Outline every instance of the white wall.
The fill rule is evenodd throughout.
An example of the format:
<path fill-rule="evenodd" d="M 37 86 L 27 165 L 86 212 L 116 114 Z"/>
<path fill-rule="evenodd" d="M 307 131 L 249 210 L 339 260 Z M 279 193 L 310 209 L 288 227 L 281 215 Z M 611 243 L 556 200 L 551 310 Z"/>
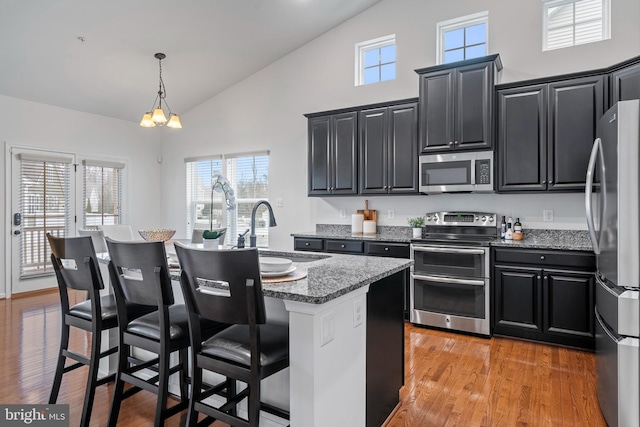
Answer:
<path fill-rule="evenodd" d="M 12 98 L 0 95 L 0 115 L 2 122 L 0 129 L 0 140 L 2 147 L 0 154 L 0 162 L 3 172 L 0 176 L 0 189 L 3 208 L 0 211 L 0 241 L 4 242 L 0 247 L 0 277 L 4 279 L 8 267 L 5 263 L 6 245 L 8 241 L 7 228 L 10 224 L 10 217 L 6 218 L 5 203 L 7 199 L 5 176 L 5 143 L 12 145 L 75 153 L 105 159 L 116 159 L 126 162 L 126 192 L 129 196 L 125 201 L 125 220 L 132 224 L 134 229 L 156 227 L 160 226 L 162 216 L 160 211 L 162 194 L 160 183 L 161 177 L 161 165 L 156 161 L 161 154 L 160 133 L 141 128 L 135 123 Z M 4 286 L 0 286 L 0 294 L 4 292 Z"/>
<path fill-rule="evenodd" d="M 339 217 L 339 209 L 345 209 L 349 214 L 364 206 L 364 197 L 334 198 L 307 198 L 307 149 L 305 113 L 418 96 L 418 79 L 413 70 L 435 64 L 436 22 L 485 10 L 489 11 L 490 30 L 489 53 L 500 53 L 504 68 L 501 83 L 605 67 L 640 54 L 640 3 L 636 0 L 612 0 L 612 40 L 554 51 L 541 52 L 541 2 L 537 0 L 459 0 L 446 2 L 431 0 L 384 0 L 184 115 L 184 127 L 180 132 L 163 134 L 163 190 L 177 197 L 164 203 L 165 223 L 184 235 L 185 223 L 184 189 L 184 158 L 190 156 L 270 149 L 270 199 L 284 198 L 284 207 L 274 209 L 279 226 L 271 230 L 270 246 L 275 249 L 292 249 L 291 232 L 313 230 L 316 223 L 349 223 Z M 442 209 L 471 209 L 521 216 L 524 226 L 584 228 L 582 195 L 495 195 L 454 195 L 399 197 L 370 197 L 370 207 L 386 213 L 388 209 L 394 209 L 396 218 L 392 220 L 379 216 L 381 224 L 405 225 L 407 217 Z M 393 33 L 397 36 L 397 80 L 354 88 L 354 43 Z M 543 209 L 554 209 L 555 223 L 540 223 Z"/>

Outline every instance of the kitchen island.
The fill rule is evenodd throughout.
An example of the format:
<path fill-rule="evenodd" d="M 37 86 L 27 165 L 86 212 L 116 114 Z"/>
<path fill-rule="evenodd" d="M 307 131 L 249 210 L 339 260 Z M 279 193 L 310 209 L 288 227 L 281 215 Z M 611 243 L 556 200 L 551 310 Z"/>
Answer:
<path fill-rule="evenodd" d="M 381 425 L 399 401 L 399 390 L 404 380 L 404 336 L 402 302 L 403 282 L 412 261 L 407 259 L 385 258 L 334 254 L 260 251 L 261 255 L 292 259 L 297 272 L 306 277 L 291 281 L 264 280 L 263 287 L 268 318 L 272 321 L 280 321 L 289 323 L 290 347 L 290 361 L 288 385 L 286 375 L 277 374 L 263 382 L 263 400 L 290 410 L 290 425 L 310 427 L 331 426 L 360 427 Z M 183 301 L 179 283 L 179 269 L 171 269 L 176 304 Z M 268 417 L 261 420 L 261 426 L 280 426 L 279 420 Z M 105 279 L 107 257 L 101 257 L 101 268 Z M 172 244 L 167 242 L 167 251 L 172 252 Z"/>

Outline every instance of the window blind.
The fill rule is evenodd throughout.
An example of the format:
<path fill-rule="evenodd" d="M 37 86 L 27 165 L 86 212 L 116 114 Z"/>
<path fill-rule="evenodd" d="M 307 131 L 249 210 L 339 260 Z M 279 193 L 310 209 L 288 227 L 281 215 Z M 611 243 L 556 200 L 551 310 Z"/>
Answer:
<path fill-rule="evenodd" d="M 186 162 L 186 200 L 187 236 L 191 236 L 194 229 L 210 229 L 210 223 L 213 228 L 219 228 L 223 226 L 222 203 L 222 195 L 219 193 L 214 193 L 213 204 L 211 198 L 211 186 L 212 178 L 215 173 L 222 173 L 222 161 L 219 157 L 206 160 L 200 160 L 196 159 Z"/>
<path fill-rule="evenodd" d="M 123 170 L 125 166 L 123 163 L 99 161 L 95 160 L 83 160 L 83 227 L 86 229 L 96 229 L 100 225 L 105 225 L 120 224 L 122 221 L 122 200 Z"/>
<path fill-rule="evenodd" d="M 20 278 L 54 273 L 50 261 L 50 249 L 46 236 L 47 232 L 57 237 L 69 236 L 71 223 L 71 159 L 62 157 L 32 155 L 21 153 L 17 156 L 20 161 L 20 176 L 19 201 L 22 217 L 22 230 L 20 242 Z"/>
<path fill-rule="evenodd" d="M 545 24 L 544 35 L 544 50 L 550 50 L 599 41 L 608 38 L 608 27 L 606 19 L 608 7 L 608 0 L 546 0 L 543 4 L 543 8 Z"/>

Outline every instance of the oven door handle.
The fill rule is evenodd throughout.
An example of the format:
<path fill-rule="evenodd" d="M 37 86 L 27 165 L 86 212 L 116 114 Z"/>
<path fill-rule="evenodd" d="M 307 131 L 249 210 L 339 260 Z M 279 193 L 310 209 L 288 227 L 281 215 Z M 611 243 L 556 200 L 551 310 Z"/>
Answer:
<path fill-rule="evenodd" d="M 412 250 L 419 252 L 444 253 L 458 254 L 462 254 L 479 255 L 485 254 L 485 249 L 476 249 L 456 248 L 432 247 L 418 246 L 414 246 Z"/>
<path fill-rule="evenodd" d="M 415 279 L 435 282 L 439 282 L 451 284 L 469 285 L 476 286 L 485 286 L 485 280 L 478 280 L 460 279 L 434 276 L 420 275 L 414 274 L 413 277 Z"/>

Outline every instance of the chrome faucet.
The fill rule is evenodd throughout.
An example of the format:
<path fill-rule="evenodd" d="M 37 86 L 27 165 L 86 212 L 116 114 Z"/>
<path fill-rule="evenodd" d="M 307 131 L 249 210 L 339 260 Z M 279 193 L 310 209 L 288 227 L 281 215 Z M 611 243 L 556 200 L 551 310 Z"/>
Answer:
<path fill-rule="evenodd" d="M 257 247 L 256 242 L 257 238 L 255 232 L 255 218 L 258 207 L 263 204 L 268 208 L 269 214 L 269 227 L 273 227 L 277 225 L 273 212 L 271 205 L 265 200 L 259 200 L 254 206 L 252 210 L 251 217 L 251 224 L 250 222 L 251 231 L 249 239 L 250 241 L 250 247 Z"/>

